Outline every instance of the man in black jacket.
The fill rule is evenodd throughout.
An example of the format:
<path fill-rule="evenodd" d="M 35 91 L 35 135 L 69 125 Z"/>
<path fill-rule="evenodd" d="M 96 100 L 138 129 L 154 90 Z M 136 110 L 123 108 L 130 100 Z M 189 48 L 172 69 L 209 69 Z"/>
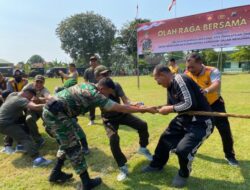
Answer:
<path fill-rule="evenodd" d="M 153 161 L 147 167 L 143 168 L 143 172 L 161 171 L 169 158 L 169 151 L 174 150 L 178 157 L 180 168 L 178 173 L 173 180 L 172 185 L 176 187 L 182 187 L 186 185 L 191 169 L 191 164 L 198 149 L 205 139 L 212 133 L 213 127 L 211 118 L 207 116 L 193 116 L 182 113 L 188 111 L 210 111 L 210 107 L 206 99 L 200 91 L 200 89 L 196 83 L 186 76 L 178 74 L 174 75 L 171 72 L 165 65 L 157 65 L 154 70 L 153 75 L 158 84 L 168 89 L 168 104 L 158 108 L 159 114 L 166 115 L 173 112 L 177 112 L 178 114 L 170 123 L 167 129 L 163 133 L 160 138 L 153 157 Z"/>

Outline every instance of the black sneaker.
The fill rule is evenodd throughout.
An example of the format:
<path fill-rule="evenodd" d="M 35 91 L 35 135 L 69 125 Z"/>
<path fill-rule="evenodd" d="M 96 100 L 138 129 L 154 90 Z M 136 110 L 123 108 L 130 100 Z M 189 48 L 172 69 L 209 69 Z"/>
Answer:
<path fill-rule="evenodd" d="M 172 186 L 177 188 L 181 188 L 186 186 L 187 182 L 187 179 L 189 178 L 185 178 L 181 176 L 178 174 L 174 177 L 174 178 L 172 182 Z"/>
<path fill-rule="evenodd" d="M 102 179 L 98 177 L 97 177 L 93 179 L 90 179 L 87 184 L 82 184 L 76 189 L 81 190 L 91 190 L 96 187 L 100 185 L 102 183 Z"/>
<path fill-rule="evenodd" d="M 226 158 L 226 160 L 227 160 L 229 165 L 237 167 L 239 166 L 239 162 L 233 157 L 229 157 L 231 158 Z"/>
<path fill-rule="evenodd" d="M 149 165 L 145 167 L 143 167 L 141 171 L 144 173 L 153 172 L 158 172 L 162 171 L 162 168 L 153 167 Z"/>
<path fill-rule="evenodd" d="M 60 171 L 56 171 L 54 169 L 49 177 L 49 181 L 53 183 L 65 183 L 65 182 L 70 180 L 73 176 L 73 174 L 68 174 L 64 172 Z"/>

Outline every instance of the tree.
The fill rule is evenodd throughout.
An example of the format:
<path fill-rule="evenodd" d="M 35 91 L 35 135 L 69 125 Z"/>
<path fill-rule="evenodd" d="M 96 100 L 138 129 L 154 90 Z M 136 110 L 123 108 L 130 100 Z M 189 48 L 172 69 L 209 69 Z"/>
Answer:
<path fill-rule="evenodd" d="M 132 55 L 134 62 L 135 63 L 136 63 L 137 57 L 137 25 L 141 23 L 150 22 L 150 20 L 146 19 L 136 19 L 128 23 L 124 24 L 120 32 L 120 39 L 119 43 L 123 45 L 126 48 L 127 52 L 128 55 Z"/>
<path fill-rule="evenodd" d="M 108 55 L 111 51 L 112 44 L 116 30 L 115 26 L 110 20 L 92 12 L 88 12 L 74 15 L 62 21 L 56 29 L 56 33 L 59 38 L 61 42 L 61 47 L 65 52 L 69 54 L 72 59 L 76 62 L 82 61 L 86 64 L 89 60 L 89 57 L 97 52 L 101 56 L 104 62 L 108 60 Z"/>
<path fill-rule="evenodd" d="M 150 53 L 146 54 L 140 57 L 143 57 L 143 59 L 140 59 L 139 62 L 139 66 L 140 70 L 144 70 L 144 74 L 146 74 L 145 72 L 149 73 L 153 73 L 152 72 L 155 66 L 163 61 L 164 63 L 166 62 L 163 54 L 159 54 Z"/>
<path fill-rule="evenodd" d="M 238 62 L 243 61 L 248 61 L 249 63 L 250 59 L 250 46 L 238 46 L 237 48 L 236 46 L 236 51 L 229 56 L 233 59 L 233 60 Z"/>
<path fill-rule="evenodd" d="M 202 50 L 201 54 L 202 56 L 203 62 L 209 64 L 218 62 L 218 54 L 215 50 L 214 52 L 214 49 L 205 49 L 207 50 Z"/>
<path fill-rule="evenodd" d="M 46 61 L 39 55 L 34 55 L 30 57 L 27 62 L 29 64 L 39 63 L 43 63 Z"/>
<path fill-rule="evenodd" d="M 201 54 L 202 56 L 203 62 L 207 64 L 205 65 L 215 66 L 213 67 L 218 67 L 219 70 L 222 71 L 224 67 L 223 66 L 225 63 L 227 59 L 227 54 L 224 52 L 217 52 L 213 50 L 215 49 L 205 49 L 207 50 L 202 50 Z"/>

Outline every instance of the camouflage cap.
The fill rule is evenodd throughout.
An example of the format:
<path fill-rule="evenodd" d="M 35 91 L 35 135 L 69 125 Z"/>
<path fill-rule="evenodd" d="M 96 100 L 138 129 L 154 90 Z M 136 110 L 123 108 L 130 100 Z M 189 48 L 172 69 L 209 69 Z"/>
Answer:
<path fill-rule="evenodd" d="M 93 60 L 98 60 L 98 57 L 95 55 L 94 55 L 90 57 L 90 61 Z"/>
<path fill-rule="evenodd" d="M 94 69 L 94 73 L 95 77 L 105 74 L 109 73 L 112 71 L 110 70 L 105 66 L 101 65 L 98 66 Z"/>
<path fill-rule="evenodd" d="M 41 75 L 36 75 L 35 77 L 35 81 L 40 81 L 44 82 L 45 81 L 45 77 Z"/>

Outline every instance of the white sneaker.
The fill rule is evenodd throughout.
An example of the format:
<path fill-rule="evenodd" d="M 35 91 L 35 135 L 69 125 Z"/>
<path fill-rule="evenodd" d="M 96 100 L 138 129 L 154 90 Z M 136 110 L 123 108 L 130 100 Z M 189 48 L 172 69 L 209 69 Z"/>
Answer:
<path fill-rule="evenodd" d="M 150 161 L 154 160 L 153 159 L 153 158 L 150 152 L 147 148 L 141 147 L 140 147 L 138 151 L 138 153 L 143 155 Z"/>
<path fill-rule="evenodd" d="M 10 146 L 5 146 L 1 151 L 2 153 L 11 154 L 12 154 L 16 151 Z"/>
<path fill-rule="evenodd" d="M 126 179 L 128 175 L 128 169 L 127 165 L 125 165 L 119 168 L 120 170 L 120 172 L 117 177 L 117 181 L 122 181 Z"/>
<path fill-rule="evenodd" d="M 95 122 L 93 120 L 89 120 L 91 121 L 88 123 L 88 127 L 89 126 L 95 125 Z"/>

